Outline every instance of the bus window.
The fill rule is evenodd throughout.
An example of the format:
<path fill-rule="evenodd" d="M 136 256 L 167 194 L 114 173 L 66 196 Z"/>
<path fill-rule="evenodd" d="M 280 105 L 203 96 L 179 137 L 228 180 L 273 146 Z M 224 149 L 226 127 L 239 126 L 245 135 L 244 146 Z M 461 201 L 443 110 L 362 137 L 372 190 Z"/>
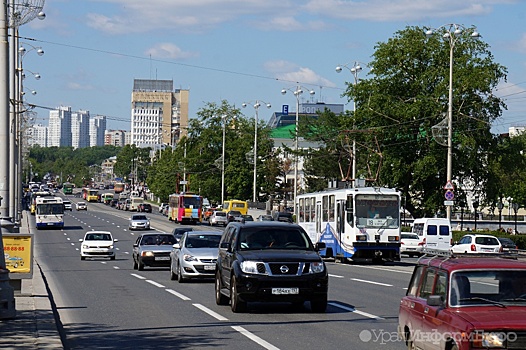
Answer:
<path fill-rule="evenodd" d="M 322 199 L 322 221 L 327 222 L 328 220 L 328 196 L 323 196 Z"/>

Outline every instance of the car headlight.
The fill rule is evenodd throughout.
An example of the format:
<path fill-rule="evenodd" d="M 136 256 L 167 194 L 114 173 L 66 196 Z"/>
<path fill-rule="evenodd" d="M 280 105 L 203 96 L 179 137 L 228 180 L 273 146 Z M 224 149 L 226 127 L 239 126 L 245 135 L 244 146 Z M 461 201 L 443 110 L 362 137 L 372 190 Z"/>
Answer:
<path fill-rule="evenodd" d="M 141 254 L 141 256 L 146 257 L 150 257 L 154 256 L 154 253 L 151 251 L 143 251 Z"/>
<path fill-rule="evenodd" d="M 198 261 L 198 259 L 197 258 L 193 256 L 188 254 L 184 254 L 183 257 L 184 260 L 188 262 L 194 261 Z"/>
<path fill-rule="evenodd" d="M 88 249 L 89 247 L 89 245 L 83 244 L 82 247 L 84 249 Z"/>
<path fill-rule="evenodd" d="M 254 261 L 242 261 L 240 265 L 242 272 L 250 274 L 260 274 L 260 272 L 258 272 L 258 267 L 257 269 L 258 262 Z"/>
<path fill-rule="evenodd" d="M 324 266 L 323 262 L 312 262 L 310 265 L 310 273 L 320 273 L 324 271 Z"/>
<path fill-rule="evenodd" d="M 475 331 L 473 334 L 472 346 L 475 348 L 500 348 L 505 347 L 506 334 L 502 332 L 479 332 Z"/>

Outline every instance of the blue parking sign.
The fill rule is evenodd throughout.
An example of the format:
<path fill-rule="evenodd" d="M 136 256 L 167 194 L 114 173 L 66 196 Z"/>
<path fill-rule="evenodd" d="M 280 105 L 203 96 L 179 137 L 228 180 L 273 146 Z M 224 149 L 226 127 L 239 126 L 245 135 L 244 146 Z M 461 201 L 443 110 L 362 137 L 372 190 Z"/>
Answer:
<path fill-rule="evenodd" d="M 282 114 L 284 115 L 288 115 L 288 113 L 289 105 L 282 105 Z"/>

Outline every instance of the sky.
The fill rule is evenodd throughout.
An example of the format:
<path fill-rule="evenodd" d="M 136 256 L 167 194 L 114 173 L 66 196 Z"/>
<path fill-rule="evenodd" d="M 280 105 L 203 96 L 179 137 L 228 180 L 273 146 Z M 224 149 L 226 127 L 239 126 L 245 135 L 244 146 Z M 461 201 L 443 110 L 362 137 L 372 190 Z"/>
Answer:
<path fill-rule="evenodd" d="M 43 9 L 47 17 L 43 20 L 35 19 L 19 27 L 20 42 L 26 49 L 22 62 L 26 75 L 24 91 L 36 91 L 36 95 L 25 92 L 27 102 L 38 106 L 36 122 L 47 126 L 49 108 L 71 106 L 72 110 L 88 110 L 91 115 L 107 115 L 107 129 L 130 130 L 131 94 L 134 79 L 174 80 L 174 88 L 190 89 L 189 117 L 193 118 L 208 102 L 219 103 L 224 100 L 239 108 L 246 103 L 243 113 L 249 118 L 255 115 L 253 104 L 258 101 L 273 105 L 270 109 L 259 108 L 259 118 L 266 121 L 284 105 L 290 105 L 289 112 L 295 111 L 296 98 L 291 92 L 299 85 L 302 89 L 315 91 L 315 95 L 304 93 L 300 101 L 345 104 L 345 108 L 352 110 L 352 103 L 341 97 L 347 83 L 355 80 L 348 69 L 358 62 L 364 68 L 359 77 L 367 77 L 367 64 L 371 59 L 377 43 L 386 41 L 408 26 L 437 28 L 453 23 L 468 27 L 475 26 L 485 42 L 489 44 L 494 60 L 508 69 L 507 82 L 500 83 L 495 94 L 503 98 L 509 109 L 492 126 L 493 133 L 506 133 L 511 126 L 526 126 L 526 0 L 216 0 L 46 0 Z M 39 47 L 45 51 L 43 56 L 36 55 Z M 345 67 L 340 74 L 334 70 L 337 66 Z M 39 73 L 42 79 L 36 80 L 32 73 Z M 281 95 L 283 88 L 289 93 Z M 33 4 L 45 2 L 33 0 Z"/>

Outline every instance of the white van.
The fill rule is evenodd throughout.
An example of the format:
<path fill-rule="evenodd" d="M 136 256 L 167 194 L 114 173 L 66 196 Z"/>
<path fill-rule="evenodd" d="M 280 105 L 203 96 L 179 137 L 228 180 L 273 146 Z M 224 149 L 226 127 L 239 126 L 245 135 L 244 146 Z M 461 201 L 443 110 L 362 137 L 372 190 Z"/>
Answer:
<path fill-rule="evenodd" d="M 424 251 L 427 249 L 432 251 L 435 250 L 447 252 L 449 251 L 452 244 L 452 232 L 450 222 L 447 218 L 419 218 L 414 220 L 413 226 L 411 231 L 419 236 L 421 241 L 424 242 Z"/>

